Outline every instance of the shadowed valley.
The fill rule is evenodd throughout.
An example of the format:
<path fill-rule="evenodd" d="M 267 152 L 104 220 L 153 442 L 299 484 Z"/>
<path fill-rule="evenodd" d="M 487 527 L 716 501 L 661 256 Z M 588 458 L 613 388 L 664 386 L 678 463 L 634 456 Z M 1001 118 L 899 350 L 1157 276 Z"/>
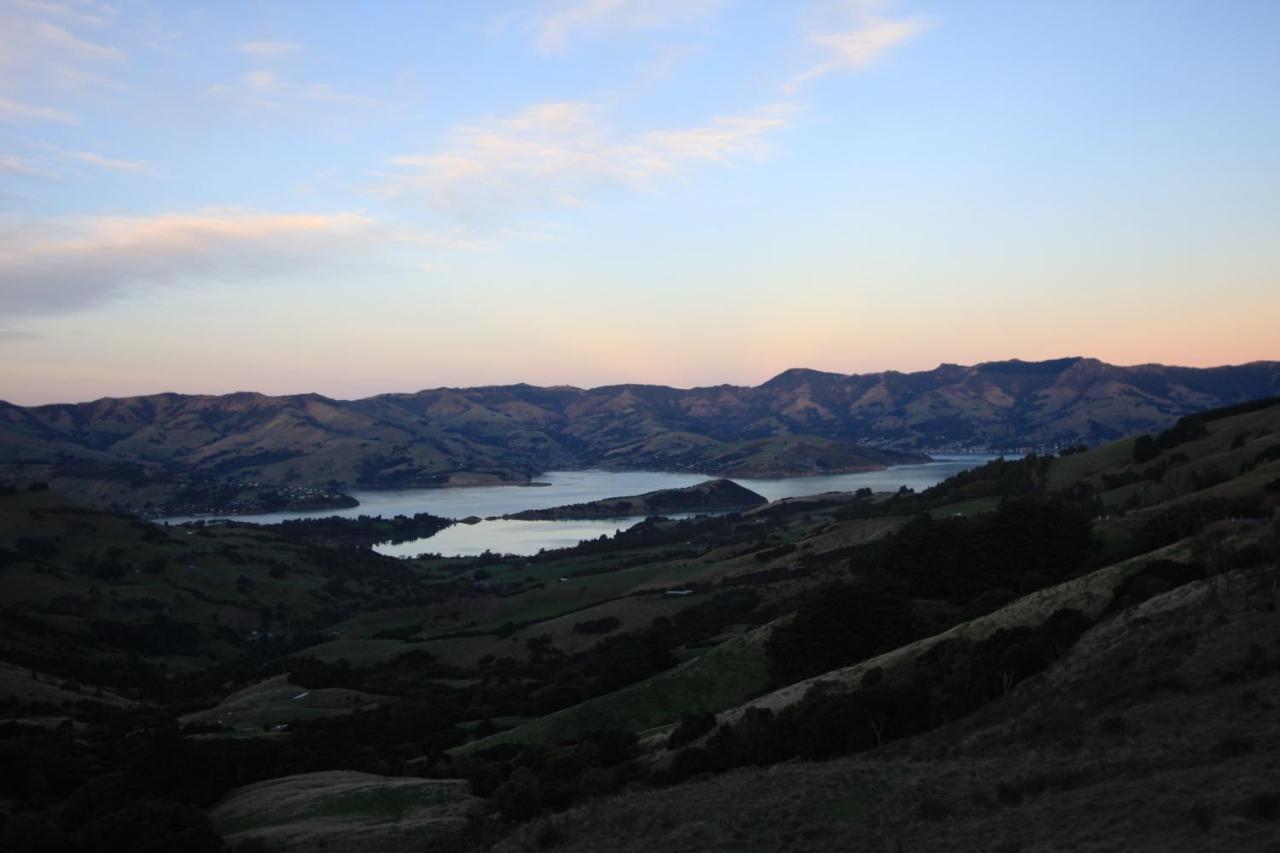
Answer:
<path fill-rule="evenodd" d="M 316 849 L 320 838 L 436 850 L 613 849 L 842 849 L 883 846 L 936 851 L 998 843 L 1012 849 L 1084 839 L 1111 828 L 1126 849 L 1267 849 L 1280 815 L 1269 757 L 1280 743 L 1272 708 L 1280 699 L 1276 577 L 1280 496 L 1280 404 L 1264 401 L 1185 417 L 1166 430 L 1064 455 L 993 461 L 919 493 L 825 495 L 683 520 L 654 517 L 614 536 L 529 557 L 387 559 L 359 544 L 436 520 L 325 519 L 318 527 L 162 526 L 79 506 L 43 488 L 0 494 L 0 677 L 8 844 L 13 850 L 84 850 L 106 838 L 145 838 L 215 851 L 225 838 L 250 850 Z M 679 511 L 699 488 L 667 493 Z"/>

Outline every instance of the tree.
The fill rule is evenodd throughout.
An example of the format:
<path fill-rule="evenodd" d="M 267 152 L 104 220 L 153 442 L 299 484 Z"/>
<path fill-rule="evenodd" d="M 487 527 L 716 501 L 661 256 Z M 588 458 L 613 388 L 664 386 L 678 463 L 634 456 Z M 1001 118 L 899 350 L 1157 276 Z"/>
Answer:
<path fill-rule="evenodd" d="M 1161 451 L 1160 445 L 1155 438 L 1148 434 L 1140 435 L 1135 441 L 1133 448 L 1133 461 L 1138 464 L 1147 462 L 1157 457 Z"/>
<path fill-rule="evenodd" d="M 793 681 L 860 661 L 878 652 L 897 647 L 910 639 L 912 625 L 911 604 L 903 584 L 885 575 L 872 575 L 853 583 L 832 583 L 817 589 L 797 610 L 791 622 L 774 630 L 766 646 L 775 679 L 781 682 Z"/>

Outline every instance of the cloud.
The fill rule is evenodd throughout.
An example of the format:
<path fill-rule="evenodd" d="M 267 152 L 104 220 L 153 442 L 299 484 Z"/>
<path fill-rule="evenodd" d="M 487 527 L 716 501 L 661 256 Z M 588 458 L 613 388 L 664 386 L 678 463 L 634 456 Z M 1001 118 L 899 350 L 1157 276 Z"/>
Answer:
<path fill-rule="evenodd" d="M 107 14 L 93 5 L 23 1 L 0 4 L 0 82 L 0 89 L 27 91 L 33 88 L 72 90 L 87 88 L 116 88 L 115 81 L 103 75 L 100 69 L 118 64 L 126 56 L 121 49 L 98 40 L 99 31 L 107 26 Z M 84 30 L 94 31 L 94 35 L 83 35 Z"/>
<path fill-rule="evenodd" d="M 49 221 L 0 232 L 0 315 L 14 316 L 70 312 L 135 290 L 211 279 L 269 275 L 331 260 L 340 251 L 376 240 L 376 223 L 361 213 L 303 213 L 289 214 L 207 210 L 191 213 Z"/>
<path fill-rule="evenodd" d="M 683 44 L 666 46 L 659 49 L 652 58 L 640 68 L 641 81 L 644 86 L 654 85 L 670 78 L 677 67 L 702 50 L 698 46 Z"/>
<path fill-rule="evenodd" d="M 54 179 L 58 177 L 56 174 L 52 173 L 13 155 L 0 154 L 0 173 L 4 173 L 46 179 Z"/>
<path fill-rule="evenodd" d="M 837 31 L 816 33 L 810 36 L 810 42 L 821 48 L 826 55 L 826 59 L 792 78 L 787 85 L 788 91 L 793 91 L 804 83 L 832 73 L 861 71 L 867 69 L 899 46 L 916 37 L 931 26 L 931 21 L 921 16 L 891 18 L 877 14 L 876 10 L 884 5 L 880 0 L 853 0 L 849 7 L 854 19 L 851 28 Z"/>
<path fill-rule="evenodd" d="M 294 42 L 282 41 L 259 40 L 243 42 L 236 45 L 236 49 L 241 52 L 262 59 L 271 59 L 296 53 L 302 49 L 302 45 Z"/>
<path fill-rule="evenodd" d="M 649 190 L 658 178 L 679 175 L 696 166 L 729 164 L 767 152 L 766 136 L 788 124 L 789 108 L 781 104 L 741 114 L 719 116 L 692 127 L 623 133 L 610 126 L 601 107 L 585 101 L 538 103 L 511 116 L 454 128 L 439 151 L 395 157 L 391 162 L 402 170 L 389 176 L 380 189 L 392 197 L 422 196 L 434 207 L 465 214 L 539 204 L 583 204 L 588 193 L 608 185 Z"/>
<path fill-rule="evenodd" d="M 69 156 L 76 160 L 105 170 L 140 175 L 154 175 L 156 171 L 146 164 L 136 161 L 110 158 L 97 153 L 84 151 L 69 152 Z"/>
<path fill-rule="evenodd" d="M 536 41 L 537 50 L 547 53 L 564 52 L 572 38 L 580 33 L 595 35 L 614 32 L 660 29 L 706 17 L 714 13 L 725 4 L 726 0 L 573 0 L 559 4 L 556 10 L 540 19 Z"/>
<path fill-rule="evenodd" d="M 145 176 L 156 176 L 156 171 L 144 162 L 109 157 L 96 152 L 73 150 L 50 144 L 37 144 L 28 147 L 31 156 L 20 156 L 9 154 L 0 154 L 0 172 L 51 179 L 60 179 L 66 175 L 83 174 L 85 170 L 75 168 L 83 165 L 106 171 Z"/>
<path fill-rule="evenodd" d="M 115 10 L 108 5 L 90 0 L 74 3 L 51 2 L 51 0 L 8 0 L 13 7 L 34 13 L 71 21 L 82 25 L 101 26 L 114 16 Z"/>
<path fill-rule="evenodd" d="M 43 335 L 24 329 L 0 327 L 0 347 L 9 344 L 43 339 Z"/>
<path fill-rule="evenodd" d="M 268 69 L 250 69 L 234 82 L 212 85 L 206 94 L 223 99 L 243 108 L 285 116 L 315 115 L 315 108 L 322 106 L 340 106 L 354 108 L 375 108 L 381 105 L 378 100 L 346 92 L 327 84 L 317 83 L 306 84 L 293 82 Z"/>
<path fill-rule="evenodd" d="M 77 36 L 65 28 L 46 21 L 35 22 L 28 32 L 40 42 L 45 49 L 51 49 L 87 61 L 116 61 L 123 57 L 123 52 L 116 48 L 91 42 Z"/>
<path fill-rule="evenodd" d="M 66 112 L 48 107 L 38 106 L 0 97 L 0 121 L 14 123 L 32 120 L 49 121 L 66 124 L 76 124 L 80 121 L 77 116 Z"/>

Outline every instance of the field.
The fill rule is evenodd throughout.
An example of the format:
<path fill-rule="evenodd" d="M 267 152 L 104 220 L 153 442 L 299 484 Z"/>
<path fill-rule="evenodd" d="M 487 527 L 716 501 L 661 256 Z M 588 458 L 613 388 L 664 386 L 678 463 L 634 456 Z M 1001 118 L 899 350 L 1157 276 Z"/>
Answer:
<path fill-rule="evenodd" d="M 236 789 L 210 813 L 216 828 L 233 845 L 257 838 L 279 851 L 307 851 L 321 849 L 335 853 L 375 850 L 395 853 L 449 848 L 466 824 L 466 811 L 474 799 L 467 793 L 465 784 L 451 780 L 431 780 L 340 771 L 329 771 L 285 777 Z"/>
<path fill-rule="evenodd" d="M 325 718 L 374 707 L 387 698 L 359 691 L 334 688 L 306 689 L 290 683 L 287 675 L 280 675 L 234 693 L 212 708 L 184 715 L 180 720 L 184 725 L 203 724 L 225 727 L 240 732 L 258 732 L 301 720 Z"/>
<path fill-rule="evenodd" d="M 576 738 L 583 732 L 594 729 L 619 728 L 640 733 L 676 722 L 682 713 L 690 711 L 720 711 L 761 692 L 768 685 L 768 665 L 763 646 L 768 626 L 729 640 L 695 658 L 642 682 L 461 747 L 457 751 L 463 753 L 504 743 L 555 743 Z"/>
<path fill-rule="evenodd" d="M 531 848 L 536 838 L 555 837 L 557 851 L 591 851 L 810 850 L 880 849 L 920 851 L 1165 851 L 1272 850 L 1280 816 L 1280 779 L 1272 760 L 1280 746 L 1280 718 L 1272 711 L 1280 696 L 1280 638 L 1269 579 L 1237 574 L 1216 589 L 1203 582 L 1154 598 L 1130 616 L 1099 625 L 1056 667 L 966 720 L 861 756 L 822 763 L 794 762 L 763 769 L 749 768 L 677 786 L 604 798 L 534 823 L 495 849 L 507 853 Z"/>

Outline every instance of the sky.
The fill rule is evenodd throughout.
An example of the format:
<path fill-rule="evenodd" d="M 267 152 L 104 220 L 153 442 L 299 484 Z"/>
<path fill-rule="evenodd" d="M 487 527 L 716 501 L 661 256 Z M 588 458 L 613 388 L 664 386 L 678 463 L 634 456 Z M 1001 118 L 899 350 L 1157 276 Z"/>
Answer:
<path fill-rule="evenodd" d="M 448 385 L 757 384 L 792 366 L 847 373 L 929 369 L 939 364 L 1086 355 L 1115 363 L 1226 364 L 1280 357 L 1280 3 L 1269 0 L 1076 0 L 1056 3 L 1004 0 L 428 0 L 374 3 L 0 0 L 0 398 L 25 405 L 152 393 L 317 392 L 342 399 Z"/>

